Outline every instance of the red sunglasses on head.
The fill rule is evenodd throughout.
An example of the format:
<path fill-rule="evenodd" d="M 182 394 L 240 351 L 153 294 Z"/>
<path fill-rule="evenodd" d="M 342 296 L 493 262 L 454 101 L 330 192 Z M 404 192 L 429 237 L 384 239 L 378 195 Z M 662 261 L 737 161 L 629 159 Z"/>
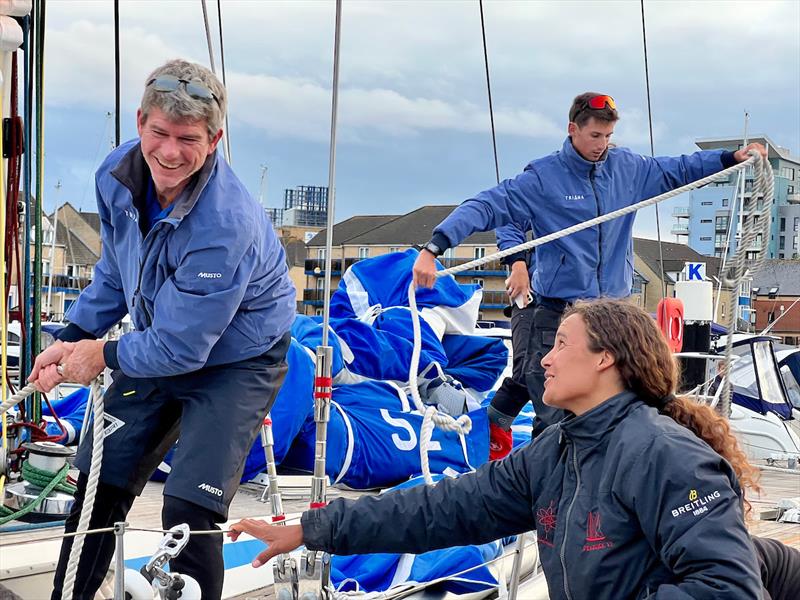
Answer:
<path fill-rule="evenodd" d="M 590 108 L 599 110 L 603 109 L 607 106 L 613 110 L 616 110 L 616 104 L 614 100 L 611 96 L 605 95 L 599 95 L 593 97 L 588 100 L 588 104 Z"/>

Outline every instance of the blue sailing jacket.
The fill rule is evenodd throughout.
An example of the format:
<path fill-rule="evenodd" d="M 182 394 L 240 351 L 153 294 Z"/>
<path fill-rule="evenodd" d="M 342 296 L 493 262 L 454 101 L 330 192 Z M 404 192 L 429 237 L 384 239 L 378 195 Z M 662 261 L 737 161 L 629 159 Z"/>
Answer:
<path fill-rule="evenodd" d="M 536 529 L 539 552 L 551 600 L 625 599 L 679 600 L 702 599 L 751 600 L 761 597 L 761 583 L 754 549 L 743 520 L 740 486 L 731 465 L 687 429 L 643 403 L 632 392 L 623 392 L 581 415 L 568 417 L 501 461 L 492 462 L 456 479 L 445 478 L 433 486 L 423 486 L 353 500 L 335 499 L 325 508 L 305 512 L 301 519 L 306 547 L 341 554 L 384 552 L 420 553 L 439 548 L 482 543 Z"/>
<path fill-rule="evenodd" d="M 267 216 L 218 153 L 213 153 L 175 201 L 172 212 L 149 229 L 146 214 L 146 194 L 151 177 L 137 139 L 114 149 L 96 173 L 96 189 L 103 247 L 92 283 L 84 290 L 66 315 L 70 322 L 88 334 L 99 337 L 129 312 L 136 330 L 122 336 L 119 342 L 107 342 L 104 352 L 106 363 L 132 377 L 167 376 L 190 372 L 205 366 L 226 364 L 261 355 L 289 330 L 295 315 L 295 289 L 288 275 L 285 253 Z"/>
<path fill-rule="evenodd" d="M 455 246 L 472 233 L 498 228 L 498 246 L 503 250 L 524 242 L 524 233 L 530 230 L 538 238 L 663 193 L 714 173 L 733 164 L 732 154 L 720 150 L 702 151 L 689 155 L 653 158 L 638 155 L 625 148 L 610 148 L 602 161 L 590 162 L 579 156 L 568 137 L 560 151 L 531 162 L 522 173 L 464 202 L 434 229 L 433 242 L 442 249 Z M 627 215 L 537 247 L 530 269 L 532 290 L 539 295 L 571 301 L 602 296 L 627 297 L 631 292 L 633 272 L 632 230 L 635 213 Z"/>

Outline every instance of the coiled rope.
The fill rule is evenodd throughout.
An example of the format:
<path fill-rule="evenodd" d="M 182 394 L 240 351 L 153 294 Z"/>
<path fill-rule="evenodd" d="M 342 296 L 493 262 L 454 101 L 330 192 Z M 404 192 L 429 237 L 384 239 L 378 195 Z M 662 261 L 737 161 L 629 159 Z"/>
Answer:
<path fill-rule="evenodd" d="M 757 165 L 758 180 L 756 188 L 763 191 L 765 207 L 769 196 L 769 206 L 771 206 L 773 182 L 771 177 L 765 175 L 772 172 L 768 163 L 757 151 L 751 150 L 749 158 L 738 164 L 665 193 L 577 224 L 493 254 L 453 267 L 437 271 L 435 275 L 438 278 L 468 270 L 522 251 L 528 250 L 634 212 L 687 192 L 704 186 L 712 182 L 726 178 L 752 165 Z M 412 321 L 414 343 L 409 373 L 410 392 L 416 408 L 424 415 L 422 429 L 420 435 L 420 457 L 423 474 L 426 483 L 432 483 L 428 454 L 433 427 L 437 426 L 444 430 L 458 432 L 461 436 L 470 432 L 472 424 L 467 415 L 462 415 L 456 419 L 449 415 L 440 412 L 433 406 L 425 406 L 421 399 L 417 385 L 417 377 L 421 345 L 421 334 L 416 301 L 415 286 L 413 280 L 408 289 L 408 298 Z M 755 232 L 749 232 L 743 238 L 743 243 L 747 248 L 755 236 Z M 737 274 L 744 263 L 744 253 L 737 259 Z"/>

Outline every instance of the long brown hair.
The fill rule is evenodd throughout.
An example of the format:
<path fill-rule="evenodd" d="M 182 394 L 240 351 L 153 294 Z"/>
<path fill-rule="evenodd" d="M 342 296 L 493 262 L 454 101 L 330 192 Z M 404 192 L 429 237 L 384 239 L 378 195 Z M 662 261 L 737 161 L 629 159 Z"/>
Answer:
<path fill-rule="evenodd" d="M 758 470 L 749 463 L 726 419 L 707 406 L 700 404 L 685 396 L 674 397 L 679 379 L 679 368 L 654 320 L 643 310 L 625 301 L 602 299 L 578 303 L 565 313 L 564 318 L 577 313 L 586 325 L 590 351 L 594 352 L 607 351 L 615 357 L 615 364 L 626 388 L 635 393 L 643 401 L 692 431 L 732 465 L 742 487 L 759 491 Z"/>

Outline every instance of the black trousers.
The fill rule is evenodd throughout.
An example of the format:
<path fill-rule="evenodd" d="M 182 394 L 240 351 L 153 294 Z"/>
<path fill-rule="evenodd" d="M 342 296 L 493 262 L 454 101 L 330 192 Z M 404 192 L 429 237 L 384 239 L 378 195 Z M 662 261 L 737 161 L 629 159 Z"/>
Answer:
<path fill-rule="evenodd" d="M 136 380 L 118 372 L 105 395 L 106 415 L 112 424 L 106 427 L 102 469 L 89 528 L 103 528 L 125 520 L 134 500 L 176 439 L 180 437 L 171 472 L 165 485 L 162 524 L 165 529 L 186 522 L 192 530 L 218 529 L 217 524 L 226 520 L 229 505 L 238 487 L 245 459 L 266 415 L 272 407 L 287 370 L 285 356 L 291 340 L 288 334 L 264 355 L 228 365 L 209 367 L 181 376 Z M 222 534 L 193 536 L 180 555 L 169 564 L 172 571 L 192 576 L 201 586 L 204 600 L 220 599 L 224 577 Z M 86 536 L 78 568 L 73 598 L 92 599 L 104 579 L 114 552 L 114 535 L 108 533 Z M 76 463 L 81 471 L 75 501 L 66 523 L 66 532 L 76 531 L 84 499 L 93 436 L 87 435 L 80 447 Z M 55 575 L 53 599 L 60 598 L 73 538 L 65 538 Z"/>
<path fill-rule="evenodd" d="M 534 438 L 547 427 L 563 419 L 567 415 L 565 411 L 547 406 L 542 400 L 544 388 L 544 370 L 541 365 L 541 360 L 553 348 L 556 332 L 563 314 L 569 304 L 560 300 L 538 297 L 524 309 L 519 309 L 515 306 L 512 315 L 512 339 L 513 357 L 512 378 L 506 378 L 493 399 L 491 405 L 500 412 L 512 418 L 516 417 L 528 401 L 532 401 L 536 415 L 533 427 Z"/>

